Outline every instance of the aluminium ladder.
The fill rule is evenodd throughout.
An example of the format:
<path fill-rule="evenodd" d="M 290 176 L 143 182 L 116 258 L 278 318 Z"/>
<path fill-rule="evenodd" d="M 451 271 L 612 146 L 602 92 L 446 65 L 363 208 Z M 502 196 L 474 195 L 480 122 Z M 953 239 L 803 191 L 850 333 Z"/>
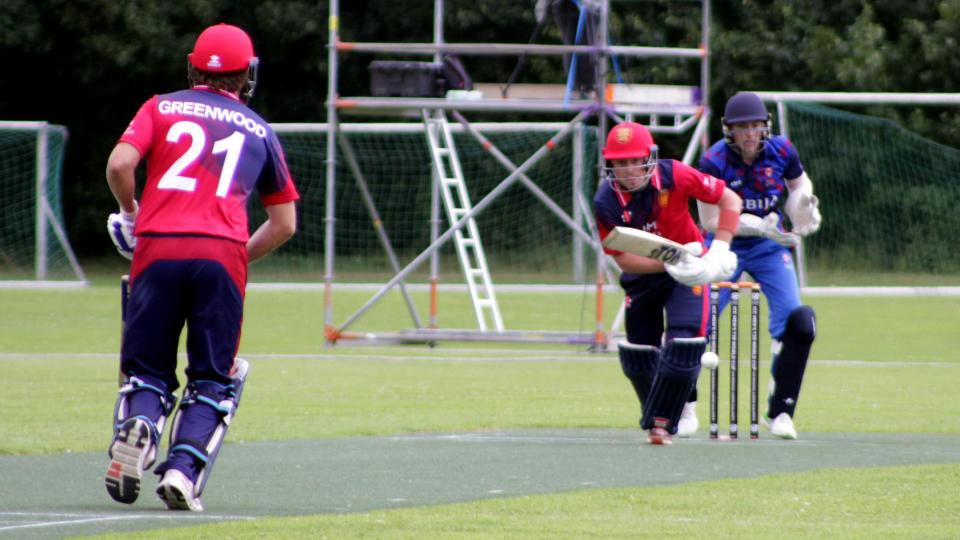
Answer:
<path fill-rule="evenodd" d="M 428 145 L 431 153 L 434 175 L 437 180 L 449 223 L 452 227 L 470 213 L 472 208 L 464 179 L 461 165 L 454 145 L 449 123 L 443 110 L 423 111 Z M 455 246 L 474 308 L 480 330 L 485 332 L 491 329 L 502 332 L 504 328 L 477 225 L 473 216 L 469 215 L 466 224 L 455 231 Z"/>

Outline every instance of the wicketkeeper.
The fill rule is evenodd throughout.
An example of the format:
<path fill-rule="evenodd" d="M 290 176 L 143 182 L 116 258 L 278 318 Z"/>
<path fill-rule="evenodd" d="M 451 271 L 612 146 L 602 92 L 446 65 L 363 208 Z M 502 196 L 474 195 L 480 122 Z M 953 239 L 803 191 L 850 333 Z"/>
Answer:
<path fill-rule="evenodd" d="M 155 469 L 162 476 L 156 491 L 169 509 L 203 510 L 200 496 L 240 400 L 249 365 L 236 357 L 239 345 L 248 264 L 264 256 L 288 240 L 296 230 L 295 201 L 299 198 L 278 140 L 268 123 L 246 106 L 255 88 L 258 62 L 249 36 L 239 27 L 219 23 L 202 31 L 188 57 L 189 89 L 152 97 L 143 104 L 109 156 L 106 175 L 121 212 L 108 216 L 108 233 L 121 254 L 132 259 L 120 368 L 125 378 L 116 404 L 114 434 L 105 481 L 108 493 L 117 501 L 128 504 L 137 500 L 142 474 L 153 465 L 167 419 L 173 415 L 167 459 Z M 177 409 L 174 393 L 180 386 L 176 376 L 178 347 L 183 326 L 187 325 L 187 383 Z M 247 201 L 256 189 L 268 218 L 251 236 L 248 229 Z M 146 179 L 139 205 L 135 198 L 135 168 L 146 158 Z"/>
<path fill-rule="evenodd" d="M 732 279 L 737 281 L 744 271 L 760 284 L 769 308 L 769 331 L 773 341 L 772 375 L 765 422 L 774 436 L 795 440 L 797 434 L 793 421 L 802 381 L 816 331 L 815 313 L 810 306 L 802 305 L 793 257 L 789 248 L 797 246 L 801 238 L 817 232 L 822 222 L 818 199 L 813 193 L 813 186 L 802 165 L 797 150 L 787 138 L 771 135 L 771 118 L 758 95 L 741 91 L 727 101 L 722 119 L 724 139 L 713 144 L 700 160 L 700 169 L 706 173 L 723 179 L 744 200 L 736 236 L 729 248 L 738 255 L 738 264 Z M 717 208 L 698 203 L 702 223 L 708 231 L 717 228 Z M 729 289 L 720 293 L 720 309 L 724 309 L 730 298 Z"/>

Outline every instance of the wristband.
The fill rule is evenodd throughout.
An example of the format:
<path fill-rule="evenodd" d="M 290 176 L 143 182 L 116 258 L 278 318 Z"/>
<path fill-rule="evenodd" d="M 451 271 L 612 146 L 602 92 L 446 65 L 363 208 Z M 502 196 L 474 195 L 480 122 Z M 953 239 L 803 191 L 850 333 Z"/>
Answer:
<path fill-rule="evenodd" d="M 732 234 L 736 233 L 739 221 L 740 215 L 738 212 L 727 209 L 720 209 L 717 227 L 717 231 L 726 230 Z"/>

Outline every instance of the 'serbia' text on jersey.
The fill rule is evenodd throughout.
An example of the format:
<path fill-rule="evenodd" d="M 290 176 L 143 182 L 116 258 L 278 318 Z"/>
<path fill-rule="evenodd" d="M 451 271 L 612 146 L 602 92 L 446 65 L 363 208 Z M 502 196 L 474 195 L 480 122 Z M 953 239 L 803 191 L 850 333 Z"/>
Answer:
<path fill-rule="evenodd" d="M 204 103 L 184 101 L 163 100 L 159 102 L 158 109 L 161 114 L 176 114 L 214 120 L 227 123 L 231 123 L 261 138 L 265 138 L 268 134 L 264 126 L 253 119 L 249 118 L 239 111 L 208 105 Z"/>

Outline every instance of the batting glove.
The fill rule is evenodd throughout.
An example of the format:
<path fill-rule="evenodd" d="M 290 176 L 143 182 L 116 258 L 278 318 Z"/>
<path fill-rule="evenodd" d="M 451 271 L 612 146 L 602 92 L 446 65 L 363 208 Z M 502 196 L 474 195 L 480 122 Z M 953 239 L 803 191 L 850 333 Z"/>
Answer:
<path fill-rule="evenodd" d="M 674 264 L 665 264 L 665 269 L 677 282 L 690 287 L 709 283 L 712 272 L 710 265 L 701 257 L 689 256 L 685 256 L 680 259 L 678 263 Z"/>
<path fill-rule="evenodd" d="M 729 243 L 725 241 L 714 239 L 708 252 L 703 256 L 703 260 L 708 264 L 711 275 L 705 283 L 726 280 L 732 276 L 736 270 L 737 266 L 737 254 L 729 250 Z"/>
<path fill-rule="evenodd" d="M 113 213 L 108 216 L 107 225 L 107 230 L 111 240 L 121 256 L 131 261 L 136 245 L 136 238 L 134 234 L 134 229 L 138 206 L 135 200 L 135 209 L 133 213 L 128 213 L 122 210 L 118 213 Z"/>

